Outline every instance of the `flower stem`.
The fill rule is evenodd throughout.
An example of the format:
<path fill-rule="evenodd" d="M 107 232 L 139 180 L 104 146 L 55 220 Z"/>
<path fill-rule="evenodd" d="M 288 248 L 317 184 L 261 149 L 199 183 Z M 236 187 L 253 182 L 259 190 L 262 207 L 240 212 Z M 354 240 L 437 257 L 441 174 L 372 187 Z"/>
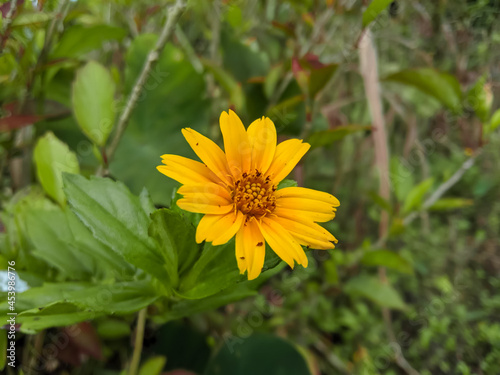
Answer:
<path fill-rule="evenodd" d="M 143 345 L 144 334 L 146 318 L 147 308 L 144 308 L 139 311 L 137 324 L 133 355 L 131 363 L 129 368 L 128 375 L 136 375 L 139 367 Z"/>

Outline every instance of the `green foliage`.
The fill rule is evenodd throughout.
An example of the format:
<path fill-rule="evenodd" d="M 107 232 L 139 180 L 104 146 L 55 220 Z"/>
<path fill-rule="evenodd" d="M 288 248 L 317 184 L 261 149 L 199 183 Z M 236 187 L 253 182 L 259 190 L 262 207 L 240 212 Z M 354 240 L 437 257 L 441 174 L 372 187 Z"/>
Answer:
<path fill-rule="evenodd" d="M 500 315 L 498 234 L 500 230 L 499 91 L 495 81 L 499 55 L 498 5 L 493 2 L 439 2 L 424 0 L 407 6 L 400 1 L 374 0 L 366 3 L 342 1 L 190 2 L 150 71 L 114 156 L 107 153 L 116 118 L 122 115 L 147 58 L 161 35 L 168 7 L 147 1 L 91 2 L 65 2 L 19 2 L 10 22 L 5 18 L 9 2 L 4 2 L 0 15 L 0 279 L 7 279 L 9 262 L 16 261 L 17 358 L 29 359 L 23 372 L 120 373 L 130 365 L 137 328 L 137 311 L 143 310 L 147 317 L 139 374 L 235 374 L 398 374 L 402 371 L 395 349 L 421 374 L 500 374 L 500 327 L 495 318 Z M 297 169 L 277 187 L 303 186 L 334 194 L 341 202 L 335 221 L 320 224 L 340 240 L 334 250 L 305 249 L 310 265 L 291 270 L 268 246 L 262 275 L 252 282 L 238 272 L 234 241 L 220 246 L 195 242 L 196 228 L 203 214 L 186 213 L 176 205 L 178 183 L 157 172 L 162 153 L 195 158 L 180 130 L 189 126 L 223 146 L 217 123 L 222 110 L 235 109 L 246 125 L 266 114 L 277 126 L 279 142 L 292 137 L 304 138 L 312 147 Z M 381 130 L 372 126 L 371 111 L 359 64 L 359 41 L 369 27 L 378 58 L 372 64 L 382 78 L 379 92 L 386 125 L 390 171 L 386 177 L 372 138 Z M 41 356 L 58 343 L 54 339 L 82 326 L 88 327 L 51 358 L 29 358 L 32 347 L 40 345 Z M 4 284 L 0 293 L 0 311 L 5 323 L 11 308 Z M 449 179 L 472 154 L 476 162 L 456 182 Z M 398 347 L 392 344 L 384 314 L 389 310 Z M 6 352 L 7 330 L 0 330 L 0 353 Z M 379 196 L 380 182 L 389 182 L 390 196 Z M 441 194 L 432 206 L 423 203 L 437 192 Z M 5 356 L 0 356 L 0 370 L 6 367 Z M 96 361 L 93 350 L 103 351 Z"/>
<path fill-rule="evenodd" d="M 330 130 L 318 131 L 312 134 L 308 139 L 308 143 L 310 143 L 312 148 L 321 147 L 330 145 L 335 142 L 339 141 L 353 133 L 361 131 L 371 130 L 371 127 L 369 126 L 347 125 L 349 126 L 340 126 Z"/>
<path fill-rule="evenodd" d="M 49 132 L 44 137 L 40 137 L 34 149 L 34 160 L 37 170 L 37 175 L 40 182 L 46 193 L 60 204 L 65 205 L 66 199 L 62 187 L 62 173 L 65 172 L 79 174 L 79 165 L 76 155 L 68 147 L 68 146 L 55 137 L 53 133 Z"/>
<path fill-rule="evenodd" d="M 374 21 L 379 14 L 385 9 L 387 8 L 392 1 L 393 0 L 372 0 L 369 5 L 363 13 L 362 18 L 362 24 L 363 28 L 367 26 L 373 21 Z"/>
<path fill-rule="evenodd" d="M 64 179 L 65 191 L 72 209 L 91 231 L 95 237 L 121 255 L 133 265 L 154 276 L 166 286 L 170 286 L 165 265 L 165 261 L 161 255 L 154 240 L 148 236 L 148 228 L 151 221 L 144 211 L 138 198 L 132 195 L 124 185 L 110 180 L 93 177 L 89 180 L 81 176 L 65 174 Z"/>
<path fill-rule="evenodd" d="M 159 375 L 162 371 L 164 367 L 167 360 L 165 357 L 161 356 L 157 356 L 155 357 L 149 358 L 141 367 L 139 371 L 139 375 Z"/>
<path fill-rule="evenodd" d="M 134 110 L 125 134 L 110 165 L 111 174 L 126 183 L 136 195 L 146 186 L 155 203 L 165 205 L 170 203 L 173 191 L 177 184 L 156 171 L 156 166 L 162 163 L 160 155 L 167 153 L 195 157 L 182 136 L 181 129 L 187 127 L 200 131 L 206 128 L 208 111 L 207 102 L 202 94 L 205 89 L 205 83 L 202 76 L 194 70 L 181 50 L 169 43 L 160 55 L 158 63 L 154 69 Z M 127 51 L 125 63 L 125 91 L 129 94 L 141 70 L 148 52 L 154 45 L 158 36 L 151 34 L 142 34 L 133 40 Z"/>
<path fill-rule="evenodd" d="M 425 93 L 436 99 L 455 113 L 462 113 L 462 94 L 459 82 L 455 77 L 447 73 L 436 71 L 438 70 L 427 68 L 414 69 L 404 70 L 385 77 L 385 81 L 394 81 L 415 87 Z"/>
<path fill-rule="evenodd" d="M 73 86 L 72 95 L 72 103 L 75 117 L 80 127 L 87 137 L 98 146 L 103 146 L 107 139 L 113 128 L 115 117 L 115 108 L 114 103 L 115 85 L 111 76 L 105 67 L 94 61 L 90 61 L 82 68 L 78 72 Z"/>
<path fill-rule="evenodd" d="M 412 188 L 409 192 L 404 202 L 403 211 L 405 214 L 413 210 L 418 210 L 421 206 L 423 202 L 423 198 L 425 195 L 431 188 L 433 184 L 433 178 L 430 178 L 423 181 L 419 184 Z"/>
<path fill-rule="evenodd" d="M 382 307 L 386 307 L 399 310 L 404 310 L 406 307 L 403 301 L 395 289 L 390 284 L 381 281 L 377 278 L 369 276 L 362 275 L 348 281 L 344 287 L 345 292 L 354 296 L 362 296 L 368 298 Z"/>
<path fill-rule="evenodd" d="M 400 255 L 394 252 L 387 250 L 373 250 L 365 253 L 361 259 L 361 263 L 368 266 L 380 266 L 390 268 L 402 272 L 402 273 L 413 274 L 413 269 L 410 263 L 404 258 Z"/>
<path fill-rule="evenodd" d="M 486 79 L 487 77 L 483 74 L 470 89 L 467 94 L 467 102 L 471 107 L 481 122 L 485 123 L 489 120 L 490 116 L 492 101 L 492 97 L 490 89 L 486 84 Z"/>
<path fill-rule="evenodd" d="M 260 373 L 278 374 L 283 373 L 294 375 L 307 375 L 311 374 L 306 362 L 300 352 L 292 345 L 286 341 L 280 338 L 268 335 L 254 335 L 244 340 L 240 339 L 236 337 L 226 345 L 222 347 L 209 364 L 207 370 L 203 373 L 206 375 L 246 375 Z M 261 359 L 257 362 L 255 358 Z"/>
<path fill-rule="evenodd" d="M 92 25 L 88 26 L 76 25 L 65 31 L 57 45 L 51 53 L 51 58 L 76 58 L 101 47 L 104 42 L 112 40 L 121 40 L 126 36 L 126 31 L 120 28 L 107 25 Z"/>
<path fill-rule="evenodd" d="M 202 60 L 204 66 L 207 70 L 213 74 L 213 76 L 216 80 L 221 86 L 226 91 L 230 98 L 230 104 L 234 105 L 235 109 L 238 111 L 244 111 L 246 106 L 244 93 L 240 84 L 226 71 L 215 64 L 207 60 Z"/>

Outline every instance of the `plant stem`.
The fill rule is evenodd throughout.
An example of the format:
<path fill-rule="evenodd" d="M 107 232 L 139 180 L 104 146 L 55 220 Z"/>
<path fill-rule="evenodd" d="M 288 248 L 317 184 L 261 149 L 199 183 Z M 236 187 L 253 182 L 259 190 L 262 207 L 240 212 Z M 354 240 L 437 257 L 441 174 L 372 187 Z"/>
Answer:
<path fill-rule="evenodd" d="M 147 308 L 144 308 L 139 311 L 137 323 L 135 341 L 134 345 L 134 349 L 131 363 L 129 368 L 128 375 L 136 375 L 139 367 L 141 356 L 143 344 L 145 325 L 146 322 Z"/>
<path fill-rule="evenodd" d="M 173 33 L 177 22 L 185 8 L 185 4 L 183 0 L 177 0 L 176 4 L 169 10 L 167 20 L 158 40 L 155 46 L 148 55 L 142 70 L 130 94 L 125 107 L 119 119 L 116 127 L 116 131 L 107 152 L 108 161 L 111 161 L 125 130 L 129 119 L 134 108 L 144 88 L 146 82 L 152 69 L 156 64 L 159 58 L 161 52 Z"/>
<path fill-rule="evenodd" d="M 380 93 L 377 56 L 372 34 L 370 30 L 366 29 L 365 33 L 361 37 L 359 41 L 360 68 L 365 88 L 366 97 L 368 102 L 374 129 L 372 133 L 373 137 L 375 153 L 375 164 L 379 174 L 379 193 L 381 197 L 390 202 L 389 158 L 389 148 L 387 140 L 385 121 Z M 383 307 L 382 311 L 388 338 L 391 342 L 397 344 L 397 340 L 392 325 L 391 310 Z M 388 212 L 384 210 L 381 215 L 379 227 L 379 241 L 383 247 L 389 226 L 389 217 Z M 410 375 L 415 375 L 419 373 L 407 362 L 400 349 L 395 355 L 394 359 L 400 368 Z M 379 277 L 382 283 L 389 284 L 387 277 L 385 267 L 379 267 Z"/>
<path fill-rule="evenodd" d="M 467 170 L 471 168 L 474 164 L 477 157 L 479 154 L 479 153 L 466 160 L 456 172 L 447 180 L 437 188 L 427 200 L 423 203 L 422 207 L 422 211 L 429 209 L 438 200 L 454 185 L 460 180 Z M 413 212 L 406 217 L 403 222 L 405 226 L 409 224 L 418 216 L 418 212 Z"/>

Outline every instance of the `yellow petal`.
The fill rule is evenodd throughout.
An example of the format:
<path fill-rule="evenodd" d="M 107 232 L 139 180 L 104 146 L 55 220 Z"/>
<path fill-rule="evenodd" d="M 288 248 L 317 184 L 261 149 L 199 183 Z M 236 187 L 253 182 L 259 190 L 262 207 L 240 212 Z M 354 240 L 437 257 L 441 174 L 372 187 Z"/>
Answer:
<path fill-rule="evenodd" d="M 245 242 L 243 237 L 241 234 L 242 230 L 240 227 L 240 231 L 236 234 L 235 244 L 235 248 L 236 258 L 240 274 L 243 274 L 247 269 L 247 261 L 245 255 L 245 248 L 244 246 Z"/>
<path fill-rule="evenodd" d="M 160 172 L 182 184 L 191 184 L 212 182 L 221 183 L 221 180 L 204 164 L 197 161 L 176 155 L 162 155 L 162 161 L 165 165 L 158 166 L 157 168 Z"/>
<path fill-rule="evenodd" d="M 270 175 L 273 181 L 277 183 L 284 179 L 292 170 L 308 150 L 309 150 L 310 146 L 308 143 L 304 143 L 300 140 L 296 139 L 289 139 L 277 145 L 275 155 L 266 175 Z"/>
<path fill-rule="evenodd" d="M 214 214 L 206 214 L 200 221 L 197 227 L 196 234 L 196 243 L 200 243 L 204 241 L 211 242 L 215 238 L 214 236 L 216 235 L 212 229 L 216 222 L 221 219 L 222 215 Z"/>
<path fill-rule="evenodd" d="M 261 231 L 266 241 L 277 255 L 287 263 L 290 267 L 294 268 L 294 259 L 298 264 L 302 264 L 306 268 L 308 264 L 308 259 L 298 242 L 292 237 L 290 233 L 272 218 L 264 217 L 258 224 Z"/>
<path fill-rule="evenodd" d="M 293 220 L 297 218 L 297 217 L 301 217 L 308 220 L 316 222 L 326 222 L 332 220 L 335 216 L 335 211 L 333 214 L 327 213 L 323 213 L 311 211 L 307 211 L 288 208 L 278 207 L 272 212 L 277 216 L 281 217 L 285 217 Z"/>
<path fill-rule="evenodd" d="M 336 246 L 329 241 L 337 242 L 334 236 L 329 233 L 326 229 L 315 223 L 311 222 L 307 224 L 290 219 L 281 217 L 273 217 L 274 220 L 289 231 L 292 236 L 302 245 L 307 246 L 310 248 L 319 249 L 332 249 Z"/>
<path fill-rule="evenodd" d="M 203 202 L 211 201 L 224 204 L 228 204 L 233 203 L 229 192 L 226 187 L 213 183 L 208 182 L 204 184 L 190 184 L 181 186 L 178 190 L 178 193 L 184 195 L 185 197 L 189 196 L 191 197 L 200 199 L 200 203 Z"/>
<path fill-rule="evenodd" d="M 208 202 L 196 203 L 197 199 L 195 198 L 193 201 L 192 197 L 184 197 L 186 198 L 179 199 L 176 203 L 180 208 L 190 212 L 207 214 L 211 214 L 220 215 L 225 214 L 233 210 L 233 204 L 224 205 L 212 202 Z"/>
<path fill-rule="evenodd" d="M 340 204 L 337 198 L 332 195 L 325 192 L 315 190 L 301 187 L 289 187 L 287 188 L 280 189 L 275 192 L 276 199 L 277 198 L 287 197 L 292 198 L 305 198 L 320 201 L 328 204 L 334 207 L 338 207 Z"/>
<path fill-rule="evenodd" d="M 277 139 L 276 129 L 274 124 L 268 117 L 263 117 L 254 121 L 248 128 L 247 132 L 252 152 L 252 163 L 251 170 L 257 169 L 264 174 L 266 173 L 275 155 Z"/>
<path fill-rule="evenodd" d="M 236 235 L 236 251 L 237 259 L 240 268 L 240 272 L 243 273 L 245 269 L 248 271 L 248 279 L 252 280 L 258 277 L 260 274 L 264 265 L 265 253 L 265 240 L 260 230 L 256 220 L 251 220 L 246 223 Z"/>
<path fill-rule="evenodd" d="M 190 128 L 186 128 L 181 130 L 185 138 L 199 158 L 206 164 L 211 171 L 227 184 L 232 184 L 229 170 L 224 152 L 213 141 Z"/>
<path fill-rule="evenodd" d="M 223 215 L 206 215 L 201 219 L 196 232 L 196 240 L 198 244 L 204 241 L 211 242 L 215 246 L 223 244 L 230 240 L 240 229 L 244 221 L 245 215 L 238 211 L 236 212 L 232 211 Z"/>
<path fill-rule="evenodd" d="M 247 134 L 244 125 L 236 114 L 230 109 L 229 113 L 223 112 L 220 117 L 220 126 L 224 142 L 224 147 L 229 168 L 234 177 L 239 177 L 244 172 L 249 172 L 251 164 L 251 151 Z"/>
<path fill-rule="evenodd" d="M 232 212 L 231 215 L 226 215 L 220 220 L 216 224 L 213 228 L 213 230 L 216 234 L 216 236 L 212 243 L 215 246 L 224 244 L 230 240 L 240 229 L 246 217 L 241 211 L 237 211 L 236 213 Z"/>
<path fill-rule="evenodd" d="M 296 215 L 307 215 L 319 218 L 312 221 L 328 221 L 334 218 L 336 209 L 330 204 L 316 200 L 304 198 L 288 197 L 282 197 L 275 200 L 277 207 L 273 213 L 280 216 L 290 217 L 290 214 L 284 213 L 283 215 L 281 209 L 276 213 L 277 208 L 282 208 L 286 210 L 292 210 L 296 212 Z"/>

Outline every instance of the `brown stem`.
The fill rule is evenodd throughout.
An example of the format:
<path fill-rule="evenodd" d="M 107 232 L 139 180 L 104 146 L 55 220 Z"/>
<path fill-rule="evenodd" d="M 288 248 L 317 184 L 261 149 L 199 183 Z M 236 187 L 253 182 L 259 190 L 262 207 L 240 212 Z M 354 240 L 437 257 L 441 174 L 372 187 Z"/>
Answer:
<path fill-rule="evenodd" d="M 373 38 L 370 30 L 366 29 L 359 42 L 360 67 L 368 103 L 372 119 L 374 131 L 372 133 L 374 143 L 375 155 L 375 165 L 379 175 L 379 193 L 381 197 L 390 202 L 389 158 L 389 149 L 387 139 L 386 128 L 380 92 L 376 49 L 373 42 Z M 388 338 L 392 343 L 397 344 L 396 336 L 392 327 L 391 310 L 387 308 L 382 308 L 383 316 Z M 384 210 L 381 214 L 379 229 L 379 237 L 382 241 L 382 247 L 389 227 L 389 216 L 388 212 Z M 395 352 L 395 361 L 407 374 L 412 375 L 418 374 L 405 359 L 401 351 Z M 379 267 L 379 277 L 382 283 L 388 283 L 385 267 Z"/>

